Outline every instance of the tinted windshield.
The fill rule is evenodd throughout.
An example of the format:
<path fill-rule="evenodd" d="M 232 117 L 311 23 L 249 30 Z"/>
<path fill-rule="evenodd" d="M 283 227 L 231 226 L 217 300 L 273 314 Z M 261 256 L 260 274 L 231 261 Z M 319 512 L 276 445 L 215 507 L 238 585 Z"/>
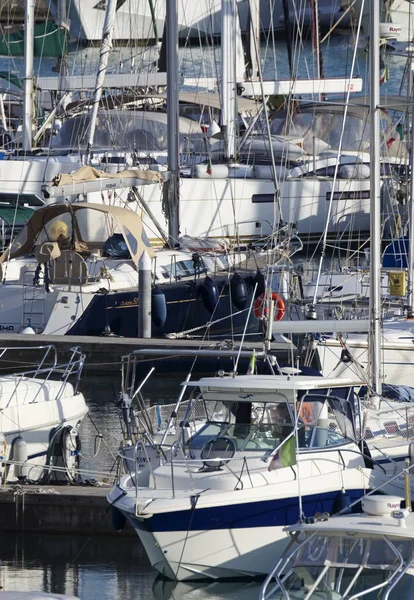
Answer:
<path fill-rule="evenodd" d="M 207 442 L 212 439 L 218 437 L 227 437 L 232 439 L 236 446 L 237 451 L 245 450 L 249 451 L 260 450 L 267 451 L 272 450 L 279 445 L 285 435 L 284 429 L 286 425 L 255 425 L 213 422 L 208 422 L 191 438 L 188 441 L 188 446 L 192 449 L 202 449 Z M 289 434 L 293 427 L 290 424 L 286 433 Z"/>

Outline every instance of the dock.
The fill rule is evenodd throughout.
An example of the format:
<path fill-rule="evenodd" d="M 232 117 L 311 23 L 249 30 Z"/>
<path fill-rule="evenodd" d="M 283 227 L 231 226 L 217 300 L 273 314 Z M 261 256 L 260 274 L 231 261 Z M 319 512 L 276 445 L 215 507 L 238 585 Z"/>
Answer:
<path fill-rule="evenodd" d="M 46 486 L 11 484 L 0 487 L 0 531 L 43 533 L 102 535 L 116 535 L 131 536 L 136 534 L 128 522 L 122 532 L 118 532 L 112 527 L 111 507 L 105 498 L 112 486 L 93 487 L 85 486 Z"/>
<path fill-rule="evenodd" d="M 7 333 L 0 333 L 0 347 L 15 347 L 14 358 L 30 369 L 26 347 L 55 345 L 60 359 L 64 353 L 68 353 L 74 346 L 78 346 L 86 356 L 85 370 L 91 372 L 120 372 L 122 357 L 135 351 L 139 352 L 142 369 L 146 373 L 153 365 L 159 373 L 171 372 L 180 373 L 187 372 L 199 350 L 217 351 L 217 357 L 211 355 L 199 361 L 198 368 L 194 372 L 216 371 L 220 369 L 227 370 L 231 367 L 232 361 L 230 357 L 223 356 L 224 351 L 236 353 L 240 350 L 240 344 L 225 340 L 177 339 L 157 338 L 146 339 L 142 338 L 127 338 L 115 336 L 82 336 L 38 335 Z M 279 361 L 287 362 L 293 347 L 289 342 L 271 342 L 270 351 Z M 251 355 L 254 350 L 259 351 L 263 349 L 263 341 L 244 341 L 241 349 L 245 355 L 244 358 L 248 365 L 247 355 Z M 17 366 L 0 359 L 1 368 Z M 179 354 L 182 350 L 187 354 L 180 358 Z M 33 362 L 33 368 L 38 365 Z"/>

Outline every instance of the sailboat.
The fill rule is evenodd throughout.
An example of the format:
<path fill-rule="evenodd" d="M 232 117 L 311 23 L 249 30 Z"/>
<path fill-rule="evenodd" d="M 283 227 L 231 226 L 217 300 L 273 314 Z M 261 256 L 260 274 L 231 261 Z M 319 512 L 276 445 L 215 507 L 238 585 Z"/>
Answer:
<path fill-rule="evenodd" d="M 367 231 L 369 182 L 359 169 L 342 168 L 340 178 L 321 177 L 319 169 L 328 170 L 335 159 L 334 147 L 318 142 L 318 159 L 304 150 L 307 142 L 303 137 L 272 133 L 269 146 L 268 136 L 256 136 L 246 139 L 246 151 L 250 153 L 250 144 L 258 146 L 261 153 L 268 154 L 271 146 L 277 163 L 246 165 L 233 159 L 240 150 L 236 147 L 234 108 L 236 88 L 242 90 L 242 96 L 265 96 L 273 94 L 301 94 L 353 91 L 361 90 L 362 82 L 359 78 L 347 78 L 299 81 L 263 82 L 263 91 L 260 81 L 246 81 L 238 61 L 237 77 L 233 72 L 234 61 L 230 61 L 229 52 L 222 50 L 223 68 L 232 83 L 223 98 L 228 98 L 222 104 L 222 131 L 230 143 L 226 145 L 224 164 L 216 164 L 214 160 L 200 165 L 186 166 L 182 173 L 180 188 L 180 221 L 182 234 L 212 237 L 223 236 L 246 241 L 272 235 L 275 224 L 281 218 L 285 221 L 297 225 L 306 239 L 311 240 L 320 235 L 324 228 L 329 203 L 326 199 L 333 194 L 335 210 L 329 225 L 333 233 L 344 228 L 346 235 L 353 214 L 357 211 L 361 217 L 358 222 L 363 231 Z M 0 172 L 5 190 L 10 196 L 25 201 L 48 202 L 42 191 L 43 182 L 49 182 L 60 172 L 72 172 L 80 168 L 86 150 L 78 144 L 67 153 L 69 149 L 57 146 L 53 155 L 40 151 L 31 157 L 31 121 L 27 107 L 25 119 L 26 132 L 23 148 L 26 157 L 9 156 L 7 165 L 0 163 Z M 101 85 L 108 85 L 110 78 L 114 87 L 128 86 L 165 85 L 165 73 L 120 76 L 108 75 Z M 72 77 L 56 79 L 38 77 L 37 84 L 42 90 L 81 89 L 89 77 Z M 122 161 L 130 160 L 125 150 L 108 153 L 108 147 L 101 152 L 97 146 L 94 166 L 101 168 L 122 168 Z M 139 193 L 159 222 L 163 222 L 161 194 L 158 189 L 139 189 Z M 29 63 L 26 75 L 26 102 L 29 107 L 32 74 L 32 69 Z M 223 32 L 222 43 L 232 46 L 232 30 L 227 25 Z M 228 21 L 233 24 L 236 20 L 234 2 L 229 2 Z M 345 162 L 358 165 L 361 160 L 356 150 Z M 102 202 L 102 194 L 92 193 L 87 196 L 88 201 Z M 104 202 L 112 202 L 111 192 L 103 192 Z M 201 82 L 184 78 L 184 85 L 196 85 Z M 148 226 L 147 231 L 152 242 L 160 241 L 160 237 L 151 235 Z M 123 204 L 129 195 L 127 191 L 118 199 Z M 27 49 L 31 47 L 29 26 L 27 32 Z M 385 194 L 391 188 L 384 179 Z M 208 151 L 210 155 L 214 155 L 212 146 Z M 131 147 L 131 160 L 135 153 Z M 135 209 L 142 210 L 138 202 Z M 280 178 L 280 183 L 276 185 L 275 180 Z"/>

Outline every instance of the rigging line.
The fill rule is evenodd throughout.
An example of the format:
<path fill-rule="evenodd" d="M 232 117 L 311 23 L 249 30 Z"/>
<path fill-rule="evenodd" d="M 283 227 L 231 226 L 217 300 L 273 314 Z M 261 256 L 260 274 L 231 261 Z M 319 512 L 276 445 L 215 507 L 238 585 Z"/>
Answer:
<path fill-rule="evenodd" d="M 326 253 L 328 232 L 328 228 L 333 206 L 333 202 L 335 191 L 335 187 L 338 177 L 342 147 L 348 110 L 349 97 L 351 92 L 350 87 L 348 87 L 345 105 L 340 137 L 338 147 L 337 158 L 335 166 L 334 174 L 327 215 L 325 229 L 322 239 L 322 247 L 318 270 L 317 279 L 314 295 L 313 302 L 316 302 L 317 291 L 321 277 L 323 262 Z M 356 61 L 357 49 L 357 44 L 355 44 L 351 67 L 351 71 L 349 77 L 350 80 L 353 76 Z M 362 0 L 362 3 L 357 33 L 357 39 L 359 39 L 361 29 L 364 0 Z"/>
<path fill-rule="evenodd" d="M 273 179 L 275 188 L 275 198 L 279 213 L 278 218 L 274 207 L 273 223 L 274 227 L 280 225 L 280 221 L 283 221 L 283 215 L 278 182 L 275 159 L 270 127 L 269 117 L 266 105 L 266 101 L 264 92 L 263 75 L 259 49 L 257 43 L 256 36 L 253 36 L 254 42 L 254 48 L 256 56 L 256 61 L 260 85 L 262 102 L 264 105 L 263 115 L 269 143 Z"/>
<path fill-rule="evenodd" d="M 126 495 L 126 492 L 121 492 L 109 505 L 109 506 L 97 523 L 93 531 L 88 537 L 82 546 L 79 551 L 72 560 L 70 564 L 74 564 L 92 538 L 96 533 L 99 527 L 106 517 L 108 513 L 112 508 L 115 503 L 122 497 Z"/>
<path fill-rule="evenodd" d="M 195 512 L 196 506 L 200 497 L 200 494 L 198 494 L 190 496 L 191 510 L 191 514 L 188 526 L 183 545 L 180 557 L 178 563 L 177 569 L 175 574 L 177 575 L 180 568 L 188 538 L 193 519 Z"/>
<path fill-rule="evenodd" d="M 252 312 L 253 304 L 255 300 L 255 296 L 258 285 L 258 283 L 256 282 L 252 295 L 247 317 L 242 337 L 240 343 L 239 351 L 236 360 L 234 367 L 234 372 L 237 372 L 237 369 L 242 347 L 247 329 L 248 324 L 250 316 Z M 270 319 L 272 315 L 270 316 L 269 314 L 268 318 Z"/>
<path fill-rule="evenodd" d="M 344 12 L 343 11 L 341 15 L 339 18 L 329 30 L 323 38 L 321 39 L 320 44 L 321 44 L 329 37 L 330 37 L 333 32 L 343 19 L 351 10 L 357 1 L 358 0 L 352 0 L 352 2 Z"/>

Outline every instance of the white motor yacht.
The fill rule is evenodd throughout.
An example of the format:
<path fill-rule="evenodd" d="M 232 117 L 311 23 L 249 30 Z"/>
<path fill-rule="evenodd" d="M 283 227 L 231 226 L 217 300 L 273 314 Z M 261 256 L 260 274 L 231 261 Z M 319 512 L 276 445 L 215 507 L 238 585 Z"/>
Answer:
<path fill-rule="evenodd" d="M 170 579 L 228 578 L 263 575 L 269 572 L 275 555 L 281 553 L 287 542 L 284 527 L 297 521 L 302 515 L 310 516 L 319 511 L 333 513 L 341 509 L 345 500 L 358 500 L 369 487 L 373 471 L 378 471 L 377 483 L 385 479 L 385 469 L 377 467 L 362 454 L 355 440 L 352 417 L 349 410 L 354 381 L 289 374 L 265 376 L 253 375 L 207 378 L 185 384 L 200 391 L 192 401 L 182 423 L 182 436 L 171 445 L 160 444 L 158 465 L 147 458 L 145 445 L 140 442 L 135 446 L 134 468 L 121 478 L 107 497 L 113 508 L 133 525 L 145 548 L 153 567 Z M 205 407 L 206 423 L 189 437 L 187 425 Z M 311 424 L 297 415 L 309 404 L 320 414 Z M 337 418 L 338 430 L 334 431 L 328 427 L 328 407 Z M 213 418 L 221 413 L 219 422 Z"/>

